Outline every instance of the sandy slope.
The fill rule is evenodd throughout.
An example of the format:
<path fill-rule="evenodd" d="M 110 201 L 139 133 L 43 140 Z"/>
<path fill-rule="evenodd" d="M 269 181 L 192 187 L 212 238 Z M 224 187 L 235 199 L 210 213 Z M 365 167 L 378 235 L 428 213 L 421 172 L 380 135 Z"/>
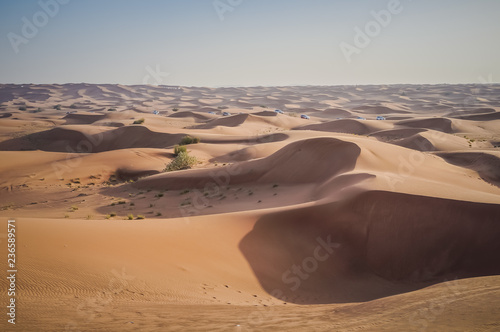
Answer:
<path fill-rule="evenodd" d="M 313 331 L 494 331 L 500 328 L 499 278 L 500 194 L 499 180 L 500 114 L 499 86 L 483 86 L 479 97 L 473 85 L 411 86 L 204 88 L 71 84 L 63 85 L 1 85 L 0 90 L 0 240 L 2 256 L 6 257 L 6 219 L 16 218 L 18 270 L 18 330 L 29 331 Z M 186 146 L 199 161 L 192 169 L 166 173 L 162 170 L 174 157 L 173 148 L 187 134 L 201 138 L 201 143 Z M 3 319 L 0 330 L 15 331 Z M 1 289 L 7 289 L 7 279 L 1 278 Z M 308 114 L 311 120 L 300 119 L 300 114 Z M 8 301 L 5 291 L 1 293 L 2 302 Z M 388 120 L 374 120 L 379 114 Z M 143 117 L 144 124 L 132 124 Z"/>

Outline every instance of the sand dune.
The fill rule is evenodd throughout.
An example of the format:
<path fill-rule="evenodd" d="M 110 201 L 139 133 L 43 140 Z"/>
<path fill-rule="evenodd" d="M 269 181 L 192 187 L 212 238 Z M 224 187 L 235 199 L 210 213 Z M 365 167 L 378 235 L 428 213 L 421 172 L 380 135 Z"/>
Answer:
<path fill-rule="evenodd" d="M 446 161 L 455 165 L 471 169 L 475 171 L 480 175 L 482 179 L 496 186 L 500 187 L 500 156 L 487 153 L 475 152 L 467 152 L 463 153 L 457 152 L 453 152 L 449 153 L 440 153 L 439 156 L 446 160 Z"/>
<path fill-rule="evenodd" d="M 62 118 L 66 120 L 65 124 L 91 124 L 95 122 L 103 119 L 107 117 L 105 115 L 85 114 L 69 114 Z"/>
<path fill-rule="evenodd" d="M 362 113 L 367 114 L 371 114 L 380 115 L 408 113 L 407 111 L 400 110 L 394 109 L 384 106 L 368 106 L 365 105 L 354 108 L 353 110 L 358 111 L 362 111 Z"/>
<path fill-rule="evenodd" d="M 500 225 L 500 124 L 497 85 L 405 85 L 214 88 L 79 83 L 59 85 L 0 85 L 0 227 L 0 243 L 5 237 L 7 219 L 17 219 L 19 331 L 314 331 L 494 330 L 499 324 L 500 270 L 498 264 Z M 175 158 L 173 149 L 185 135 L 197 136 L 201 143 L 186 145 L 187 152 L 198 159 L 191 169 L 164 173 L 165 166 Z M 7 289 L 7 278 L 2 278 L 0 287 Z M 145 121 L 138 126 L 132 123 L 143 117 Z M 0 330 L 10 331 L 2 321 Z M 374 120 L 380 114 L 387 120 Z"/>
<path fill-rule="evenodd" d="M 453 131 L 452 122 L 450 119 L 442 118 L 431 118 L 427 119 L 421 119 L 402 121 L 397 123 L 398 125 L 416 128 L 422 128 L 431 129 L 447 133 L 451 133 L 455 131 Z"/>
<path fill-rule="evenodd" d="M 325 180 L 342 172 L 351 170 L 354 166 L 360 150 L 357 145 L 331 138 L 316 138 L 307 140 L 294 142 L 266 158 L 256 160 L 224 167 L 215 172 L 207 169 L 193 170 L 163 174 L 142 179 L 133 185 L 139 188 L 172 189 L 196 188 L 202 189 L 213 181 L 213 173 L 220 173 L 229 179 L 226 185 L 235 185 L 245 183 L 278 183 L 283 184 L 306 183 L 312 183 Z M 317 164 L 315 159 L 328 157 L 328 163 Z M 338 159 L 338 155 L 343 155 L 342 159 Z"/>
<path fill-rule="evenodd" d="M 184 118 L 188 117 L 189 118 L 193 118 L 199 120 L 207 120 L 213 118 L 208 114 L 201 114 L 197 112 L 185 111 L 181 112 L 176 112 L 169 115 L 169 117 L 176 118 Z"/>
<path fill-rule="evenodd" d="M 486 121 L 499 120 L 500 118 L 500 112 L 494 112 L 496 111 L 492 112 L 489 112 L 485 114 L 474 114 L 470 115 L 458 116 L 459 119 L 475 121 Z"/>
<path fill-rule="evenodd" d="M 184 135 L 180 134 L 171 134 L 154 132 L 143 126 L 138 125 L 136 126 L 129 126 L 111 130 L 104 131 L 98 130 L 88 131 L 87 128 L 82 128 L 77 126 L 67 127 L 69 126 L 55 128 L 43 132 L 32 134 L 22 138 L 14 139 L 0 143 L 0 149 L 5 151 L 34 150 L 38 149 L 43 151 L 64 152 L 79 152 L 83 153 L 109 151 L 117 149 L 136 148 L 161 148 L 170 147 L 177 144 Z"/>
<path fill-rule="evenodd" d="M 294 129 L 299 130 L 310 130 L 331 132 L 346 133 L 360 135 L 364 135 L 368 134 L 384 129 L 393 127 L 389 124 L 381 122 L 374 123 L 372 122 L 367 122 L 364 120 L 342 119 L 340 120 L 336 120 L 319 124 L 315 124 L 302 126 L 294 128 Z"/>
<path fill-rule="evenodd" d="M 494 239 L 500 235 L 500 208 L 497 206 L 383 192 L 366 192 L 347 200 L 325 205 L 287 211 L 264 216 L 256 223 L 254 229 L 240 242 L 240 247 L 263 287 L 270 293 L 280 293 L 282 300 L 300 304 L 367 301 L 426 286 L 430 282 L 454 278 L 498 274 L 500 270 L 491 255 L 500 249 L 498 242 Z M 302 273 L 284 273 L 295 265 L 302 267 Z M 474 237 L 469 235 L 474 228 Z"/>

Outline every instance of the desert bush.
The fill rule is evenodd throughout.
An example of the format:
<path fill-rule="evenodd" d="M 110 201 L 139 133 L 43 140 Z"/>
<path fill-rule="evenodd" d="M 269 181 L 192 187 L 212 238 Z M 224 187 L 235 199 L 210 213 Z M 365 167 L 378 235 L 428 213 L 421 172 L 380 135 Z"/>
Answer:
<path fill-rule="evenodd" d="M 58 104 L 53 107 L 53 108 L 57 110 L 61 110 L 61 106 L 62 105 Z"/>
<path fill-rule="evenodd" d="M 140 220 L 145 219 L 145 216 L 141 215 L 138 215 L 136 219 Z"/>
<path fill-rule="evenodd" d="M 27 109 L 27 107 L 25 106 L 21 106 L 20 105 L 19 110 L 24 111 L 28 110 Z"/>
<path fill-rule="evenodd" d="M 134 218 L 133 214 L 129 214 L 127 217 L 128 220 L 133 220 Z"/>
<path fill-rule="evenodd" d="M 70 106 L 71 109 L 76 109 L 77 107 L 77 105 L 75 104 L 73 104 L 71 105 Z"/>
<path fill-rule="evenodd" d="M 176 107 L 172 108 L 173 113 L 174 112 L 177 112 L 179 109 Z"/>
<path fill-rule="evenodd" d="M 145 121 L 145 119 L 143 118 L 136 120 L 132 123 L 135 124 L 143 124 Z"/>
<path fill-rule="evenodd" d="M 180 143 L 180 145 L 183 145 L 196 144 L 200 142 L 200 138 L 196 137 L 193 137 L 188 135 L 183 137 Z"/>
<path fill-rule="evenodd" d="M 116 108 L 110 108 L 106 111 L 113 112 L 117 111 L 116 110 Z"/>
<path fill-rule="evenodd" d="M 164 170 L 164 172 L 168 172 L 173 171 L 188 169 L 195 165 L 197 163 L 197 159 L 193 156 L 191 156 L 186 152 L 180 152 L 178 156 L 168 164 Z"/>
<path fill-rule="evenodd" d="M 186 153 L 187 151 L 186 147 L 184 146 L 180 146 L 178 145 L 174 147 L 174 155 L 177 156 L 182 152 Z"/>

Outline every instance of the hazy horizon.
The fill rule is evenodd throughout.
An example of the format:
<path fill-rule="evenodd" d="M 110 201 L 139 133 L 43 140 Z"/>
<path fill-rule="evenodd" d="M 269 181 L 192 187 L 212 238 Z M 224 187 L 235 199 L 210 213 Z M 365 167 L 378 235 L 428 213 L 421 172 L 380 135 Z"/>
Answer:
<path fill-rule="evenodd" d="M 492 38 L 500 32 L 500 2 L 492 0 L 470 1 L 463 0 L 419 1 L 404 0 L 362 1 L 357 2 L 317 0 L 266 1 L 262 0 L 125 1 L 67 0 L 14 1 L 0 0 L 1 62 L 0 83 L 29 84 L 54 84 L 77 83 L 137 85 L 143 84 L 212 87 L 410 84 L 475 84 L 500 82 L 500 47 Z"/>

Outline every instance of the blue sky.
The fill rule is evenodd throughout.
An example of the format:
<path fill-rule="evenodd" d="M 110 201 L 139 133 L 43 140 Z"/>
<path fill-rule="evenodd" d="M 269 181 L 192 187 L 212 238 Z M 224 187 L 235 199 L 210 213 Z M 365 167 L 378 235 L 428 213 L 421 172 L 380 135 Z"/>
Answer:
<path fill-rule="evenodd" d="M 207 86 L 305 85 L 416 83 L 480 83 L 490 79 L 494 82 L 500 81 L 500 43 L 496 42 L 500 34 L 500 1 L 496 0 L 256 0 L 42 0 L 0 0 L 0 83 L 66 83 L 70 82 Z M 383 19 L 376 20 L 371 12 L 379 13 Z M 33 25 L 38 31 L 29 30 L 29 25 Z"/>

